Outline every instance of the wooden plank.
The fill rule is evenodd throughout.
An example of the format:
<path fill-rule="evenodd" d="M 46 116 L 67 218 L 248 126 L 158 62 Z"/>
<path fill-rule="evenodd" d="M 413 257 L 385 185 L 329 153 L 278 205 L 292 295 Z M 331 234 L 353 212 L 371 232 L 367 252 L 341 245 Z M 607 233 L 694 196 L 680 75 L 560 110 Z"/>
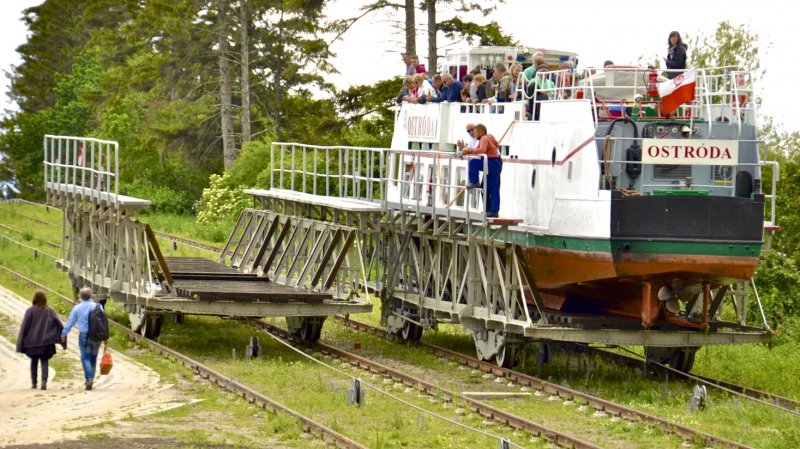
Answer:
<path fill-rule="evenodd" d="M 153 252 L 165 277 L 167 282 L 171 285 L 173 284 L 173 278 L 170 271 L 169 267 L 161 251 L 156 237 L 149 224 L 145 224 L 145 230 L 149 243 L 150 250 Z"/>
<path fill-rule="evenodd" d="M 204 300 L 218 300 L 227 299 L 241 301 L 260 301 L 285 302 L 292 301 L 320 303 L 324 300 L 333 298 L 331 294 L 292 288 L 272 283 L 260 281 L 246 281 L 192 280 L 178 280 L 175 285 L 176 291 L 182 296 Z"/>
<path fill-rule="evenodd" d="M 293 191 L 292 190 L 278 189 L 263 190 L 259 189 L 245 189 L 245 193 L 259 197 L 264 197 L 307 204 L 317 206 L 329 207 L 350 212 L 381 212 L 381 204 L 372 202 L 350 198 L 325 196 Z"/>

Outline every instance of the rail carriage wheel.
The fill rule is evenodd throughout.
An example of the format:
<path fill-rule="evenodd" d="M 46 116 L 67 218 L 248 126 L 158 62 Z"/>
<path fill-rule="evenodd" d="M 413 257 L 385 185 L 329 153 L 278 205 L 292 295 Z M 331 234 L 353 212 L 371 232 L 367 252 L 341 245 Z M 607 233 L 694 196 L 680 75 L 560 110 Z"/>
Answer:
<path fill-rule="evenodd" d="M 161 328 L 163 321 L 163 315 L 145 311 L 143 308 L 135 312 L 130 312 L 129 317 L 131 325 L 131 329 L 135 332 L 149 339 L 157 339 L 160 334 Z"/>
<path fill-rule="evenodd" d="M 498 350 L 495 359 L 496 364 L 500 367 L 505 368 L 511 368 L 517 363 L 519 354 L 519 345 L 515 343 L 511 342 L 507 342 Z"/>
<path fill-rule="evenodd" d="M 417 322 L 420 318 L 417 307 L 411 304 L 405 304 L 398 300 L 393 300 L 387 310 L 390 311 L 387 318 L 387 331 L 398 336 L 403 342 L 416 342 L 420 340 L 423 334 L 424 328 Z"/>
<path fill-rule="evenodd" d="M 478 358 L 485 361 L 494 361 L 499 367 L 506 368 L 510 368 L 517 364 L 522 342 L 518 335 L 497 330 L 487 329 L 485 326 L 479 325 L 471 328 Z"/>
<path fill-rule="evenodd" d="M 402 328 L 398 331 L 398 335 L 402 338 L 403 341 L 410 342 L 417 342 L 421 339 L 423 332 L 423 328 L 416 324 L 409 321 L 405 321 Z"/>
<path fill-rule="evenodd" d="M 319 340 L 321 336 L 321 330 L 326 318 L 325 316 L 315 316 L 311 317 L 287 317 L 286 320 L 290 332 L 297 337 L 308 343 L 313 343 Z"/>
<path fill-rule="evenodd" d="M 645 356 L 648 361 L 655 362 L 665 365 L 669 365 L 672 368 L 687 373 L 692 369 L 696 353 L 699 347 L 645 347 Z"/>

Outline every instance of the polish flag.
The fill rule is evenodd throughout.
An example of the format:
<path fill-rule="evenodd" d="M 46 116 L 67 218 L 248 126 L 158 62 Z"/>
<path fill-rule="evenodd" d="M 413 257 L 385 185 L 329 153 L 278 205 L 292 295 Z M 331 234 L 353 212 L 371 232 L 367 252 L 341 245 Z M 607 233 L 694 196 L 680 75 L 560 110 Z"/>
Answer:
<path fill-rule="evenodd" d="M 661 105 L 663 114 L 668 115 L 677 110 L 681 104 L 693 101 L 695 97 L 696 77 L 696 72 L 694 68 L 690 70 L 678 75 L 674 78 L 663 82 L 658 83 L 658 91 L 661 98 Z"/>

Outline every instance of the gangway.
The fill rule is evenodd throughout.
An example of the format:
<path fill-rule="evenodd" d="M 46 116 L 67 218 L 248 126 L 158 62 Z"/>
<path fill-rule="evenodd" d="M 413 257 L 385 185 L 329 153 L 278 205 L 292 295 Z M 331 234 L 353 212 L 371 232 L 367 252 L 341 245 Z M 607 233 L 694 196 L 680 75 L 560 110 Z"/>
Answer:
<path fill-rule="evenodd" d="M 197 258 L 164 258 L 152 228 L 137 219 L 140 211 L 149 205 L 149 201 L 119 194 L 119 147 L 117 142 L 91 138 L 47 135 L 44 139 L 44 184 L 48 204 L 62 209 L 64 213 L 62 248 L 57 265 L 68 274 L 74 291 L 89 285 L 100 300 L 110 297 L 128 312 L 132 329 L 150 338 L 158 337 L 164 316 L 192 314 L 234 317 L 286 317 L 291 329 L 306 340 L 317 340 L 324 318 L 330 315 L 369 312 L 372 306 L 352 285 L 365 277 L 360 253 L 354 247 L 356 227 L 326 224 L 309 216 L 303 218 L 248 208 L 239 221 L 247 226 L 236 228 L 220 261 Z M 310 233 L 318 236 L 311 252 L 301 258 Z M 274 265 L 260 262 L 282 261 Z"/>

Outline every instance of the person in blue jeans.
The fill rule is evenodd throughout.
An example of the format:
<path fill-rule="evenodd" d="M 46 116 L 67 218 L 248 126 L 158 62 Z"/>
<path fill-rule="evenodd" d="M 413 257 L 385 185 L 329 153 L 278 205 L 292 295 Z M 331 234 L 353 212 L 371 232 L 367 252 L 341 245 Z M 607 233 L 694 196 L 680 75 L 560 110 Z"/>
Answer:
<path fill-rule="evenodd" d="M 97 361 L 97 356 L 102 342 L 107 349 L 108 341 L 93 341 L 88 338 L 89 324 L 89 314 L 97 306 L 103 307 L 91 299 L 92 295 L 92 288 L 85 287 L 80 290 L 79 294 L 80 302 L 72 310 L 61 334 L 61 341 L 66 343 L 66 338 L 74 325 L 77 325 L 79 336 L 79 346 L 81 361 L 85 376 L 85 386 L 86 390 L 92 390 L 93 382 L 95 376 Z"/>
<path fill-rule="evenodd" d="M 502 170 L 502 161 L 499 151 L 499 143 L 493 135 L 488 134 L 486 126 L 482 124 L 477 124 L 474 128 L 474 137 L 478 139 L 478 145 L 474 148 L 467 147 L 463 141 L 458 141 L 457 145 L 460 152 L 465 155 L 474 155 L 485 154 L 487 159 L 488 172 L 484 177 L 486 184 L 487 193 L 486 208 L 486 218 L 494 218 L 498 217 L 500 205 L 500 177 Z M 479 158 L 473 158 L 468 161 L 468 185 L 465 187 L 469 189 L 481 187 L 478 176 L 478 173 L 483 170 L 483 159 Z"/>

